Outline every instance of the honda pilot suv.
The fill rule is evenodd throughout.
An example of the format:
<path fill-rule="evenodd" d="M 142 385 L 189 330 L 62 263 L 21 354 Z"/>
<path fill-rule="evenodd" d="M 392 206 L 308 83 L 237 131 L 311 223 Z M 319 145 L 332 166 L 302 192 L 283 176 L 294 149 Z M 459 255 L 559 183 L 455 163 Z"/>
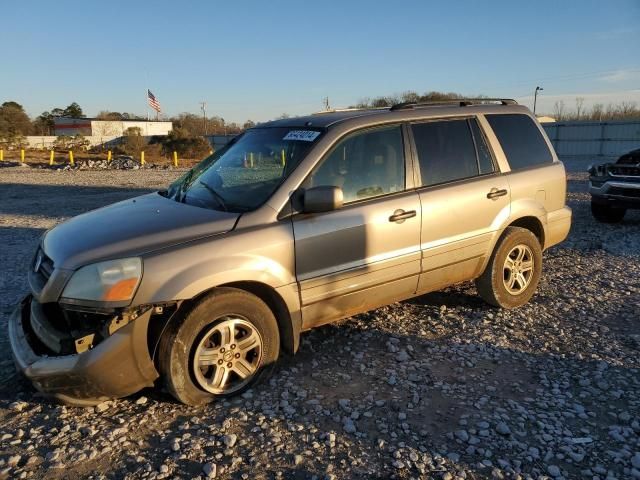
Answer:
<path fill-rule="evenodd" d="M 91 405 L 108 398 L 127 396 L 159 380 L 180 401 L 192 405 L 239 393 L 268 376 L 282 352 L 296 352 L 302 331 L 467 280 L 475 280 L 479 295 L 491 305 L 513 309 L 529 301 L 537 287 L 542 271 L 542 251 L 564 240 L 570 228 L 571 210 L 565 205 L 566 175 L 542 129 L 529 110 L 513 101 L 484 99 L 430 104 L 407 103 L 381 109 L 335 111 L 268 122 L 248 130 L 185 174 L 165 191 L 148 194 L 80 215 L 45 232 L 29 268 L 30 293 L 17 307 L 9 322 L 10 341 L 16 364 L 37 389 L 70 404 Z"/>

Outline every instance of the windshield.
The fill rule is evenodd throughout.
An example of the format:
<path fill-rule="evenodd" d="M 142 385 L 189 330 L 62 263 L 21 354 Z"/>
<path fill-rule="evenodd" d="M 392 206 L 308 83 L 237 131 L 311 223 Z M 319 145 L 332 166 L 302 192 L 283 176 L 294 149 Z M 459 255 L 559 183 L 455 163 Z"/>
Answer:
<path fill-rule="evenodd" d="M 247 131 L 222 149 L 205 159 L 170 186 L 168 193 L 169 198 L 192 205 L 219 210 L 238 212 L 250 211 L 263 204 L 283 181 L 297 166 L 321 135 L 319 130 L 280 128 L 255 128 Z"/>

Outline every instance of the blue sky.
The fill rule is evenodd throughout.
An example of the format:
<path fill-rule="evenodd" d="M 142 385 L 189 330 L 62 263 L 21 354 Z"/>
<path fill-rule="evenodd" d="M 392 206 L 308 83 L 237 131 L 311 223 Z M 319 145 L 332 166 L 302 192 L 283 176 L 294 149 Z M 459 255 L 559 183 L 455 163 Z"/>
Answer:
<path fill-rule="evenodd" d="M 227 121 L 266 120 L 285 112 L 294 115 L 320 110 L 324 96 L 329 96 L 332 106 L 347 106 L 363 98 L 404 92 L 438 90 L 516 98 L 530 106 L 535 85 L 543 86 L 538 111 L 551 112 L 555 101 L 562 99 L 572 108 L 576 96 L 585 97 L 585 103 L 631 100 L 640 103 L 640 0 L 523 1 L 333 1 L 311 2 L 295 1 L 159 1 L 147 2 L 111 0 L 107 2 L 50 0 L 46 1 L 7 1 L 2 8 L 0 59 L 0 101 L 16 100 L 32 115 L 77 101 L 89 116 L 103 110 L 146 113 L 145 88 L 151 88 L 168 116 L 185 111 L 199 113 L 199 101 L 207 101 L 207 113 L 224 117 Z"/>

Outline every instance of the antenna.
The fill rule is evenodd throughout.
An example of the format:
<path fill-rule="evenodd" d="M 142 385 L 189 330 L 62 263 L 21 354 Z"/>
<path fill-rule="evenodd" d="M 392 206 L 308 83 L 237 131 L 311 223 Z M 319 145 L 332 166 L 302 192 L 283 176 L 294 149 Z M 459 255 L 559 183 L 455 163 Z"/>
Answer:
<path fill-rule="evenodd" d="M 324 107 L 325 111 L 330 111 L 331 109 L 329 101 L 329 97 L 327 96 L 323 98 Z"/>

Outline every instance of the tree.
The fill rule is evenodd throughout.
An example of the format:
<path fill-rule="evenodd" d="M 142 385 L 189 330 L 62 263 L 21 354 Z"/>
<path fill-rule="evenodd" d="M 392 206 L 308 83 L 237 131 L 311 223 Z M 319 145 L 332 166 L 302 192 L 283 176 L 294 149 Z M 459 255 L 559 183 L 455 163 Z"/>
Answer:
<path fill-rule="evenodd" d="M 243 125 L 243 129 L 249 129 L 255 127 L 256 123 L 251 120 L 247 120 Z"/>
<path fill-rule="evenodd" d="M 576 106 L 576 117 L 578 120 L 581 119 L 581 116 L 583 112 L 584 97 L 577 97 L 575 98 Z"/>
<path fill-rule="evenodd" d="M 82 108 L 75 102 L 73 102 L 65 108 L 61 116 L 65 117 L 76 118 L 83 118 L 87 116 L 83 114 Z"/>
<path fill-rule="evenodd" d="M 52 135 L 55 127 L 54 120 L 54 116 L 50 112 L 46 111 L 38 116 L 32 123 L 33 127 L 33 132 L 42 135 Z"/>
<path fill-rule="evenodd" d="M 564 120 L 565 114 L 565 106 L 564 101 L 560 100 L 561 101 L 556 101 L 554 104 L 554 115 L 553 113 L 554 118 L 558 121 L 560 121 Z"/>
<path fill-rule="evenodd" d="M 163 149 L 166 155 L 171 155 L 175 150 L 181 157 L 188 158 L 202 158 L 211 150 L 211 146 L 205 138 L 201 136 L 192 135 L 190 132 L 183 128 L 175 127 L 162 141 Z"/>
<path fill-rule="evenodd" d="M 130 127 L 125 130 L 122 145 L 122 150 L 128 155 L 135 156 L 139 156 L 140 153 L 144 148 L 147 143 L 145 138 L 141 134 L 141 129 L 138 127 Z"/>
<path fill-rule="evenodd" d="M 21 136 L 30 135 L 32 128 L 31 121 L 21 105 L 13 101 L 6 101 L 0 107 L 0 138 L 4 138 L 8 141 L 12 141 Z"/>

